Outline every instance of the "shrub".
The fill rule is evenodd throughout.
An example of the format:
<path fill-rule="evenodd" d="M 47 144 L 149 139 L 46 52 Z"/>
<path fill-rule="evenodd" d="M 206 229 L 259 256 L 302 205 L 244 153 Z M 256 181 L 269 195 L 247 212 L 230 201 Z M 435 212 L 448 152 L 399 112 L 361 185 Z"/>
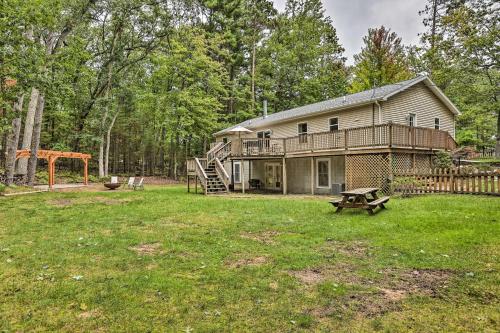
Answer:
<path fill-rule="evenodd" d="M 443 151 L 439 151 L 437 152 L 436 152 L 433 159 L 433 163 L 436 168 L 444 168 L 444 169 L 452 167 L 452 163 L 453 161 L 451 155 L 448 153 Z"/>
<path fill-rule="evenodd" d="M 0 193 L 6 192 L 5 191 L 7 187 L 7 186 L 1 183 L 0 184 Z"/>

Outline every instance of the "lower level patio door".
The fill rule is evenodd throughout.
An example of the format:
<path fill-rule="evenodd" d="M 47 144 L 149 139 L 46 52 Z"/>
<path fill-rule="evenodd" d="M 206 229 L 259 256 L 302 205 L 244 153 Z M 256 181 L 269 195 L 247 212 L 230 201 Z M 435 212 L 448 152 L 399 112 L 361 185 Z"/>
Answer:
<path fill-rule="evenodd" d="M 278 163 L 266 163 L 265 166 L 265 183 L 266 189 L 271 190 L 280 190 L 282 186 L 282 168 L 280 164 Z"/>

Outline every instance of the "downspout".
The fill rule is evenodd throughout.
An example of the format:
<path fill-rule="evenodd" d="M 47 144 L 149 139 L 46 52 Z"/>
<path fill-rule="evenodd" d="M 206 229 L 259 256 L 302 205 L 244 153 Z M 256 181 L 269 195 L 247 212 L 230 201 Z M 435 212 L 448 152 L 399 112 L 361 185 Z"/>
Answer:
<path fill-rule="evenodd" d="M 382 108 L 378 100 L 375 100 L 375 103 L 378 107 L 378 118 L 379 118 L 378 120 L 379 124 L 382 124 Z"/>

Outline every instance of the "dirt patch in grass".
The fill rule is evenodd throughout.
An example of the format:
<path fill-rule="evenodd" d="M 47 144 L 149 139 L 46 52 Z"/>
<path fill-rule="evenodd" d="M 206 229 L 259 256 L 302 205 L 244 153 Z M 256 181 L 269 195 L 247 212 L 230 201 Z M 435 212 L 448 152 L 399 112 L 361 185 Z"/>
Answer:
<path fill-rule="evenodd" d="M 81 319 L 88 319 L 100 317 L 102 315 L 100 311 L 96 310 L 93 310 L 89 311 L 81 312 L 77 317 Z"/>
<path fill-rule="evenodd" d="M 115 198 L 111 198 L 99 196 L 96 196 L 89 200 L 96 203 L 96 201 L 107 205 L 115 205 L 132 202 L 134 200 L 131 198 L 119 198 L 121 199 Z"/>
<path fill-rule="evenodd" d="M 161 249 L 161 244 L 159 243 L 148 243 L 144 244 L 140 244 L 129 248 L 129 250 L 136 252 L 139 255 L 151 255 L 162 254 L 163 252 Z"/>
<path fill-rule="evenodd" d="M 380 285 L 381 290 L 391 290 L 400 294 L 402 299 L 412 294 L 419 294 L 433 297 L 437 296 L 440 290 L 447 288 L 449 281 L 457 273 L 450 270 L 432 269 L 410 270 L 401 272 L 393 269 L 389 269 L 378 272 L 383 278 L 376 284 Z M 384 293 L 389 296 L 391 293 Z"/>
<path fill-rule="evenodd" d="M 65 207 L 72 206 L 74 203 L 74 201 L 70 199 L 61 198 L 59 199 L 54 199 L 49 201 L 48 203 L 53 206 L 58 207 Z"/>
<path fill-rule="evenodd" d="M 327 280 L 331 280 L 336 282 L 348 284 L 361 284 L 363 280 L 360 276 L 354 273 L 356 268 L 352 265 L 344 262 L 340 262 L 331 265 L 314 268 L 305 269 L 303 270 L 289 271 L 288 274 L 296 278 L 301 282 L 307 285 L 315 285 Z"/>
<path fill-rule="evenodd" d="M 364 258 L 371 256 L 373 249 L 364 242 L 360 241 L 356 241 L 344 242 L 333 240 L 328 240 L 322 250 L 329 254 L 336 254 L 338 253 L 342 255 L 347 257 Z"/>
<path fill-rule="evenodd" d="M 437 270 L 431 269 L 399 271 L 394 269 L 387 269 L 378 272 L 380 277 L 372 280 L 368 280 L 361 278 L 346 278 L 346 280 L 357 281 L 360 286 L 366 287 L 366 289 L 358 290 L 354 290 L 339 298 L 334 300 L 329 305 L 312 309 L 307 312 L 318 319 L 334 315 L 338 315 L 343 316 L 349 313 L 354 316 L 363 317 L 375 317 L 386 313 L 400 310 L 405 299 L 411 296 L 420 296 L 437 297 L 441 292 L 447 288 L 450 280 L 457 273 L 447 270 Z M 318 283 L 324 281 L 330 277 L 323 271 L 310 275 L 294 275 L 304 283 Z M 350 275 L 356 275 L 355 271 L 347 272 L 346 270 L 343 274 Z"/>
<path fill-rule="evenodd" d="M 245 232 L 240 234 L 241 238 L 253 240 L 263 244 L 270 245 L 276 244 L 275 243 L 275 237 L 281 234 L 282 233 L 277 231 L 271 230 L 268 231 L 252 233 L 254 232 Z"/>
<path fill-rule="evenodd" d="M 244 258 L 229 262 L 228 261 L 226 265 L 231 268 L 238 268 L 250 266 L 260 266 L 268 262 L 268 258 L 265 256 L 257 256 L 259 257 L 248 258 Z"/>

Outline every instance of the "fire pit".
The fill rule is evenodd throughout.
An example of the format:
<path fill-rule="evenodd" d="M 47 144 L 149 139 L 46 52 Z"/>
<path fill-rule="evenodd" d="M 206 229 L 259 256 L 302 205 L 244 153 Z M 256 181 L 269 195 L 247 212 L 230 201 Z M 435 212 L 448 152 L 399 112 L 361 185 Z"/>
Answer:
<path fill-rule="evenodd" d="M 104 186 L 110 190 L 114 190 L 120 187 L 122 185 L 119 183 L 104 183 Z"/>

